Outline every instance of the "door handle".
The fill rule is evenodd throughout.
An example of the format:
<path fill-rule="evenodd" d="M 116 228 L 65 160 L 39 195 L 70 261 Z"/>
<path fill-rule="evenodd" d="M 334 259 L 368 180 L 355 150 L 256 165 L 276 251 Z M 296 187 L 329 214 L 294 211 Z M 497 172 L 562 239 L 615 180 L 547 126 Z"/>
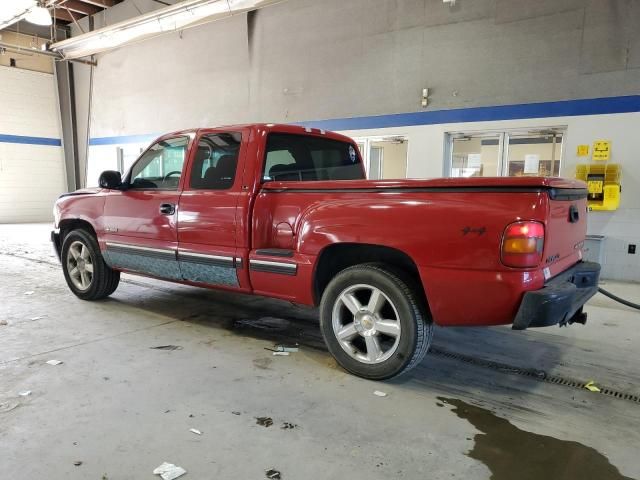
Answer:
<path fill-rule="evenodd" d="M 571 205 L 569 212 L 569 219 L 570 223 L 575 223 L 579 221 L 579 211 L 576 205 Z"/>
<path fill-rule="evenodd" d="M 161 203 L 159 210 L 161 214 L 166 215 L 173 215 L 175 212 L 175 204 L 167 203 L 163 203 L 162 205 Z"/>

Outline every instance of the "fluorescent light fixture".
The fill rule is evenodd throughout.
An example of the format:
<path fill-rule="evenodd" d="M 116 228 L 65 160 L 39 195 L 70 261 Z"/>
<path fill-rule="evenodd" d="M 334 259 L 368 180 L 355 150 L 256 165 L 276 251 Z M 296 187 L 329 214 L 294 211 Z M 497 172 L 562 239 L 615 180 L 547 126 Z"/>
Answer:
<path fill-rule="evenodd" d="M 23 19 L 29 12 L 31 8 L 37 5 L 36 0 L 13 0 L 9 1 L 5 0 L 0 0 L 0 30 L 5 28 Z"/>
<path fill-rule="evenodd" d="M 25 20 L 30 23 L 43 26 L 48 26 L 52 25 L 52 19 L 50 14 L 47 8 L 38 5 L 31 8 L 30 12 L 25 16 Z"/>
<path fill-rule="evenodd" d="M 91 32 L 52 44 L 51 49 L 59 53 L 66 59 L 74 59 L 91 55 L 116 48 L 141 40 L 165 33 L 172 32 L 259 8 L 279 2 L 284 0 L 187 0 L 182 2 Z"/>

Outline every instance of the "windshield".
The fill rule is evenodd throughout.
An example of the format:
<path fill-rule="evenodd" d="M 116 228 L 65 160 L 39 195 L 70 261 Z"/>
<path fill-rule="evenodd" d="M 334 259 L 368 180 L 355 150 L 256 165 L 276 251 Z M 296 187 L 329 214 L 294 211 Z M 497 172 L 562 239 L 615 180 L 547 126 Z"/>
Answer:
<path fill-rule="evenodd" d="M 268 136 L 263 177 L 264 181 L 307 181 L 364 179 L 365 175 L 359 152 L 354 144 L 316 136 L 278 133 L 272 133 Z"/>

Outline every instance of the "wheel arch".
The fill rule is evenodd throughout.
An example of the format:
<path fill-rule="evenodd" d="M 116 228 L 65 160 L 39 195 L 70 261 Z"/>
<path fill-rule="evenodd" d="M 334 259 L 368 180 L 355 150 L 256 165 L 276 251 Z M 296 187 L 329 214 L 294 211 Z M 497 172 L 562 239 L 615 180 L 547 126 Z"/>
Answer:
<path fill-rule="evenodd" d="M 99 300 L 107 297 L 115 291 L 120 281 L 120 272 L 110 268 L 102 256 L 95 228 L 90 222 L 80 218 L 64 219 L 58 223 L 60 242 L 62 246 L 60 258 L 65 279 L 71 291 L 79 298 L 83 300 Z M 79 267 L 82 278 L 82 285 L 79 286 L 71 276 L 69 258 L 65 253 L 72 248 L 76 241 L 89 250 L 89 256 L 82 255 L 84 260 L 81 267 L 76 260 L 75 267 Z M 83 271 L 88 271 L 83 268 L 88 261 L 93 267 L 90 271 L 92 275 L 87 286 L 85 288 Z"/>
<path fill-rule="evenodd" d="M 91 234 L 97 239 L 97 234 L 95 229 L 92 224 L 88 221 L 80 218 L 72 218 L 68 219 L 60 220 L 59 224 L 61 243 L 64 241 L 64 237 L 70 232 L 77 229 L 82 229 L 87 231 Z"/>
<path fill-rule="evenodd" d="M 327 246 L 319 253 L 314 271 L 313 282 L 313 293 L 315 306 L 319 304 L 325 289 L 333 277 L 341 271 L 355 265 L 367 263 L 375 263 L 382 264 L 401 277 L 413 288 L 424 307 L 428 310 L 428 302 L 417 265 L 409 255 L 401 250 L 388 246 L 372 244 L 350 243 L 337 243 Z"/>

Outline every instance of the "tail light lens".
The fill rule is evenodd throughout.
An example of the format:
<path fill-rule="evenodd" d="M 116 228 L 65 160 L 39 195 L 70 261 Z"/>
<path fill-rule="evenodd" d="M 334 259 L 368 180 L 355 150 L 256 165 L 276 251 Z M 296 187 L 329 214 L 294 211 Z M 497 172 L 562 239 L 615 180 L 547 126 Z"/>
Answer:
<path fill-rule="evenodd" d="M 537 267 L 541 262 L 544 245 L 544 226 L 541 222 L 527 221 L 513 223 L 507 226 L 503 235 L 501 256 L 503 264 L 510 267 L 524 268 Z"/>

